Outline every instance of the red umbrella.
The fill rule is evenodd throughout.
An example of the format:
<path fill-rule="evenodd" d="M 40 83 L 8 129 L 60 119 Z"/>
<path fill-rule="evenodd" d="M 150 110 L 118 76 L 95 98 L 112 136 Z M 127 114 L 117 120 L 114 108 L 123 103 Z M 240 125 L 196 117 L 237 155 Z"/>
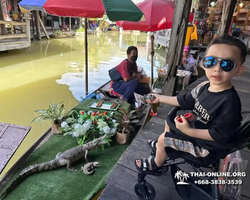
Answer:
<path fill-rule="evenodd" d="M 148 31 L 152 32 L 165 29 L 168 29 L 172 27 L 172 19 L 173 21 L 175 3 L 171 1 L 165 0 L 147 0 L 145 1 L 137 4 L 138 8 L 143 12 L 146 19 L 145 21 L 132 22 L 128 21 L 120 21 L 116 22 L 117 25 L 123 28 L 123 30 L 133 30 Z M 151 61 L 151 80 L 153 84 L 153 57 L 154 53 L 153 48 L 153 37 L 151 37 L 151 56 L 152 54 Z M 189 21 L 192 21 L 192 16 L 190 16 Z"/>
<path fill-rule="evenodd" d="M 165 29 L 168 29 L 172 27 L 172 23 L 174 12 L 175 2 L 174 2 L 167 0 L 148 0 L 144 2 L 142 2 L 137 4 L 138 8 L 143 12 L 146 19 L 145 21 L 132 22 L 130 21 L 117 21 L 116 24 L 121 27 L 125 30 L 133 30 L 148 31 L 152 32 Z M 193 20 L 192 14 L 190 14 L 189 23 Z"/>

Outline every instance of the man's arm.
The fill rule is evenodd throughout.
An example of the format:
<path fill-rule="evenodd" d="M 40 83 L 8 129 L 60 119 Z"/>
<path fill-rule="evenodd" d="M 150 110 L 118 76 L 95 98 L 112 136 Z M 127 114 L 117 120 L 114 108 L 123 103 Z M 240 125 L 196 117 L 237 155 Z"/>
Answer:
<path fill-rule="evenodd" d="M 126 82 L 133 79 L 138 79 L 142 76 L 140 74 L 136 74 L 128 78 L 124 78 L 125 83 Z"/>

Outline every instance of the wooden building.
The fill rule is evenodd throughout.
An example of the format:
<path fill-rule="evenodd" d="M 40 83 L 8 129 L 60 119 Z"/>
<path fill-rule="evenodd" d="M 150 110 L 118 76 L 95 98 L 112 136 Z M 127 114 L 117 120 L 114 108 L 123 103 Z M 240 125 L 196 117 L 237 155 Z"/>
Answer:
<path fill-rule="evenodd" d="M 18 0 L 1 0 L 0 3 L 0 51 L 6 51 L 16 49 L 20 49 L 29 47 L 31 42 L 30 37 L 30 14 L 28 13 L 22 13 L 18 5 Z"/>

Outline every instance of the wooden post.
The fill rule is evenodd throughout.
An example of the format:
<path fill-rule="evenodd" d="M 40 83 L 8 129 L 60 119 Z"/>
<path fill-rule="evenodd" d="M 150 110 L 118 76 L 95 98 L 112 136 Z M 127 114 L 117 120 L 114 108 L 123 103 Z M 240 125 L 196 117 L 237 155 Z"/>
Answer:
<path fill-rule="evenodd" d="M 35 37 L 35 30 L 34 26 L 35 20 L 35 11 L 32 11 L 32 25 L 33 33 L 33 37 Z"/>
<path fill-rule="evenodd" d="M 237 4 L 237 0 L 232 0 L 229 11 L 227 19 L 226 28 L 225 26 L 224 34 L 228 34 L 231 23 L 231 22 L 235 8 L 236 4 Z"/>
<path fill-rule="evenodd" d="M 23 19 L 25 19 L 26 23 L 26 30 L 27 40 L 30 44 L 31 40 L 31 36 L 30 25 L 30 21 L 31 19 L 29 13 L 24 13 L 24 15 Z"/>
<path fill-rule="evenodd" d="M 69 17 L 69 30 L 71 33 L 71 17 Z"/>
<path fill-rule="evenodd" d="M 41 33 L 40 22 L 39 17 L 40 19 L 39 15 L 39 11 L 36 10 L 35 13 L 36 28 L 36 35 L 38 40 L 41 40 Z"/>
<path fill-rule="evenodd" d="M 1 24 L 0 27 L 0 35 L 5 35 L 6 33 L 5 24 Z M 0 20 L 4 20 L 3 10 L 2 6 L 2 2 L 0 2 Z"/>
<path fill-rule="evenodd" d="M 228 0 L 223 2 L 223 7 L 222 18 L 218 31 L 218 35 L 227 34 L 228 34 L 232 18 L 237 1 L 238 0 Z"/>
<path fill-rule="evenodd" d="M 164 80 L 164 84 L 162 90 L 162 94 L 171 96 L 174 95 L 175 91 L 176 81 L 176 74 L 178 66 L 182 57 L 182 53 L 184 45 L 187 28 L 189 17 L 192 1 L 193 0 L 177 0 L 175 4 L 174 15 L 173 19 L 171 32 L 170 43 L 167 58 L 168 69 L 167 74 Z"/>
<path fill-rule="evenodd" d="M 87 34 L 88 24 L 88 20 L 89 19 L 85 18 L 85 96 L 86 94 L 85 98 L 87 96 L 88 92 L 88 43 Z"/>
<path fill-rule="evenodd" d="M 154 35 L 151 35 L 151 86 L 153 86 L 154 78 L 153 72 L 154 70 L 154 52 L 155 54 L 154 49 Z"/>
<path fill-rule="evenodd" d="M 51 14 L 51 22 L 52 32 L 54 35 L 54 28 L 53 30 L 54 24 L 53 16 Z"/>
<path fill-rule="evenodd" d="M 47 38 L 47 39 L 51 39 L 50 38 L 47 32 L 42 20 L 41 19 L 39 15 L 39 19 L 40 25 L 41 25 L 44 32 Z"/>

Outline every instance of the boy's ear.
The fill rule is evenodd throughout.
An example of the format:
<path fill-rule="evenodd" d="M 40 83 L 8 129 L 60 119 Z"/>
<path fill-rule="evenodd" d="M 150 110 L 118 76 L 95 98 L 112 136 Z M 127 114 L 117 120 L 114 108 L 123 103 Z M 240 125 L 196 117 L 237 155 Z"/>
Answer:
<path fill-rule="evenodd" d="M 241 75 L 245 70 L 245 66 L 241 65 L 240 67 L 239 65 L 236 75 Z"/>

